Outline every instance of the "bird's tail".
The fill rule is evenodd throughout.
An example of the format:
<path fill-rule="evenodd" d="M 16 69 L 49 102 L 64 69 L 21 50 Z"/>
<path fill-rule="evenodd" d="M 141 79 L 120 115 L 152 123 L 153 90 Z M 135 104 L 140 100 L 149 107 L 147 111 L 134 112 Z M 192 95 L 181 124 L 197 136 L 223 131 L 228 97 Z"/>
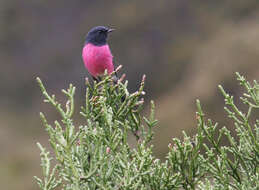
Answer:
<path fill-rule="evenodd" d="M 117 72 L 115 72 L 115 73 L 112 77 L 113 82 L 115 85 L 118 84 L 119 80 L 121 81 L 125 78 L 125 74 L 122 75 L 121 78 L 118 78 Z M 121 101 L 124 102 L 126 98 L 126 95 L 124 95 L 121 97 Z"/>
<path fill-rule="evenodd" d="M 113 83 L 116 84 L 117 84 L 119 79 L 117 73 L 117 72 L 114 73 L 116 74 L 112 76 Z"/>

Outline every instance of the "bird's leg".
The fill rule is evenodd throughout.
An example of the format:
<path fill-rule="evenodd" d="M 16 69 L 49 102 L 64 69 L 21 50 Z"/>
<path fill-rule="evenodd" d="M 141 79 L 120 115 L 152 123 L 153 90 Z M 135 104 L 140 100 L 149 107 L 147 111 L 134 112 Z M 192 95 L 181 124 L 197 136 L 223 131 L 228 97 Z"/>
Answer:
<path fill-rule="evenodd" d="M 101 77 L 99 76 L 96 77 L 92 76 L 92 79 L 98 83 L 101 81 Z"/>
<path fill-rule="evenodd" d="M 97 77 L 98 81 L 99 82 L 103 79 L 99 76 Z"/>
<path fill-rule="evenodd" d="M 92 76 L 92 79 L 97 82 L 98 82 L 98 79 L 96 77 Z"/>

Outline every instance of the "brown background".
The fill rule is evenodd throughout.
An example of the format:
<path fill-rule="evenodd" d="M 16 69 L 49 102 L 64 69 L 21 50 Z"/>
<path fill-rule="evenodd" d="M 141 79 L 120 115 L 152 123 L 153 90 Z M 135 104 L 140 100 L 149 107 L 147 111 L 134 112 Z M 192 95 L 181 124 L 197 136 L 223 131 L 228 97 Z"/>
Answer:
<path fill-rule="evenodd" d="M 117 29 L 110 37 L 109 42 L 117 64 L 122 64 L 130 84 L 129 88 L 131 92 L 135 91 L 143 74 L 147 74 L 146 93 L 146 100 L 154 99 L 157 106 L 156 115 L 159 120 L 159 128 L 156 132 L 155 139 L 155 155 L 163 159 L 167 151 L 167 145 L 172 137 L 180 136 L 182 130 L 186 130 L 189 134 L 195 132 L 195 99 L 199 98 L 204 106 L 204 110 L 213 121 L 220 121 L 220 126 L 227 125 L 230 129 L 234 128 L 225 116 L 223 105 L 224 101 L 217 88 L 217 84 L 222 84 L 228 92 L 235 95 L 237 100 L 241 92 L 233 72 L 238 71 L 246 76 L 249 80 L 258 79 L 259 43 L 259 3 L 255 0 L 204 1 L 174 0 L 146 0 L 118 1 L 84 0 L 72 1 L 28 0 L 24 1 L 14 0 L 0 0 L 0 7 L 0 164 L 0 179 L 1 189 L 11 189 L 27 190 L 38 189 L 31 176 L 37 175 L 41 176 L 39 152 L 35 144 L 38 140 L 47 147 L 47 135 L 40 122 L 38 111 L 44 111 L 50 120 L 59 119 L 58 115 L 53 108 L 42 103 L 42 97 L 35 81 L 36 76 L 41 77 L 50 92 L 55 93 L 62 102 L 64 97 L 60 90 L 72 83 L 77 86 L 76 103 L 77 108 L 75 119 L 78 123 L 82 122 L 79 112 L 79 106 L 83 103 L 84 85 L 84 77 L 88 76 L 81 59 L 81 51 L 85 35 L 90 28 L 97 25 L 105 25 Z"/>

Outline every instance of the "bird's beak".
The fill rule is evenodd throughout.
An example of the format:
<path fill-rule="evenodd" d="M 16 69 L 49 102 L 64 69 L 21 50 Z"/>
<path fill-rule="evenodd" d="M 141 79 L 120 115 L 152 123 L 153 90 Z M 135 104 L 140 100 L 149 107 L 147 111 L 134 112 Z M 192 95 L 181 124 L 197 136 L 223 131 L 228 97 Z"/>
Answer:
<path fill-rule="evenodd" d="M 108 29 L 107 33 L 108 32 L 109 33 L 115 30 L 116 29 Z"/>

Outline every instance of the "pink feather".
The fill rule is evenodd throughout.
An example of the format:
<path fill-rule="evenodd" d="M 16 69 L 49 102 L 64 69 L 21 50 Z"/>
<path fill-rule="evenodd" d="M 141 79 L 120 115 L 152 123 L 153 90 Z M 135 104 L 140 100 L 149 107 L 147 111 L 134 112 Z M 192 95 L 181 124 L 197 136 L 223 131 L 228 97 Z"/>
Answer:
<path fill-rule="evenodd" d="M 84 63 L 85 66 L 91 75 L 95 77 L 99 76 L 103 74 L 106 68 L 109 74 L 113 72 L 114 71 L 113 58 L 110 49 L 108 45 L 98 46 L 97 46 L 89 43 L 85 45 L 82 52 L 82 56 Z"/>

